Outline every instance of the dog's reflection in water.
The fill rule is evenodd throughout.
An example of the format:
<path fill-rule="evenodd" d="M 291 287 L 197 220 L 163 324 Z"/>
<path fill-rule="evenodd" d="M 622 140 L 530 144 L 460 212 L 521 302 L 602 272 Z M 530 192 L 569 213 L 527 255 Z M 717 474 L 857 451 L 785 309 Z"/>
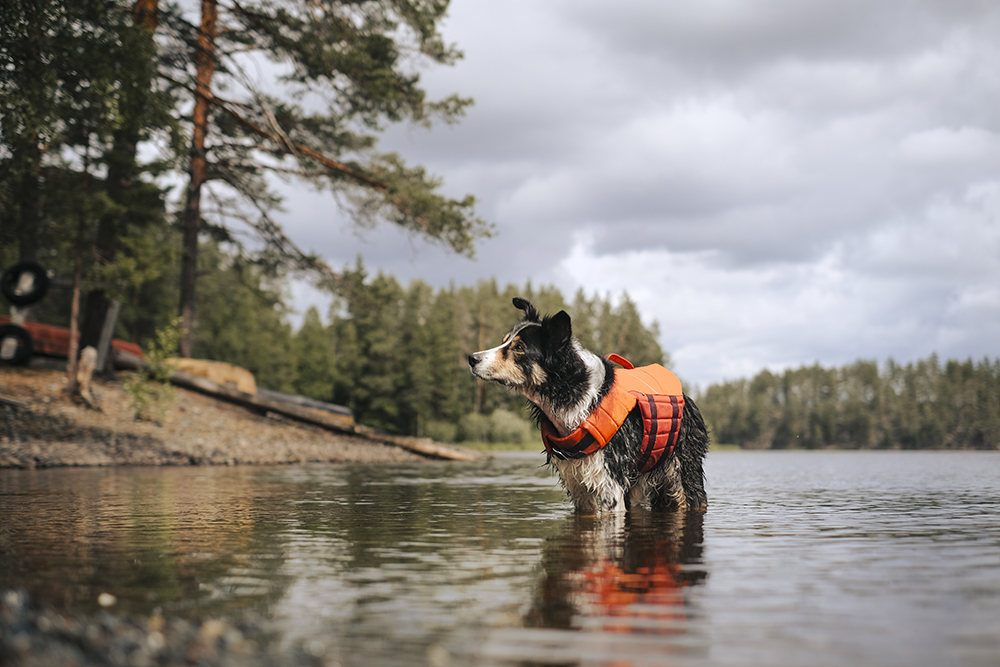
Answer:
<path fill-rule="evenodd" d="M 576 629 L 618 633 L 673 634 L 686 632 L 688 612 L 683 588 L 699 584 L 707 574 L 701 567 L 703 514 L 696 512 L 649 512 L 633 510 L 627 513 L 575 518 L 567 532 L 546 545 L 542 562 L 544 573 L 532 605 L 524 620 L 525 627 Z"/>

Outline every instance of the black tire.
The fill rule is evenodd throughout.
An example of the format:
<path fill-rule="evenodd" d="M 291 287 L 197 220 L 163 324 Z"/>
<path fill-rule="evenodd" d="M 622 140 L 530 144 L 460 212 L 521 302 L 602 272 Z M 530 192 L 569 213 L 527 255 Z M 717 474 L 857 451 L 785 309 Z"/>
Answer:
<path fill-rule="evenodd" d="M 30 305 L 39 301 L 46 295 L 50 282 L 46 271 L 40 264 L 34 261 L 28 260 L 17 264 L 5 271 L 0 279 L 0 290 L 11 304 L 18 307 Z M 32 290 L 23 294 L 15 294 L 21 275 L 25 273 L 32 273 L 34 277 L 34 285 Z"/>
<path fill-rule="evenodd" d="M 12 324 L 9 324 L 0 326 L 0 347 L 6 338 L 14 338 L 18 340 L 18 348 L 11 359 L 0 359 L 0 364 L 15 365 L 23 365 L 27 364 L 31 357 L 33 352 L 33 340 L 30 333 L 22 327 Z"/>

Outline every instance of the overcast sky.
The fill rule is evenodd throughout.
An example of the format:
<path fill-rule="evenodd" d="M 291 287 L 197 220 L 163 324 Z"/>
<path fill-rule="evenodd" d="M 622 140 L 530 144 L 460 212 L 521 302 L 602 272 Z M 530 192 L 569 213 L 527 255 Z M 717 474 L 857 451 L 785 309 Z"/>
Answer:
<path fill-rule="evenodd" d="M 661 342 L 681 378 L 698 385 L 806 364 L 841 365 L 859 359 L 911 361 L 936 352 L 943 358 L 1000 357 L 1000 4 L 992 0 L 699 0 L 509 0 L 504 3 L 454 0 L 442 33 L 466 53 L 456 67 L 425 70 L 422 79 L 433 96 L 471 95 L 477 102 L 458 126 L 389 131 L 380 145 L 443 177 L 450 196 L 476 195 L 478 215 L 496 224 L 497 237 L 479 243 L 476 260 L 463 259 L 388 226 L 357 235 L 324 196 L 296 189 L 281 220 L 292 237 L 339 268 L 361 254 L 371 271 L 384 270 L 405 283 L 417 277 L 437 286 L 464 285 L 495 276 L 501 284 L 556 284 L 569 299 L 580 286 L 589 294 L 631 295 L 646 320 L 660 322 Z M 300 308 L 317 297 L 297 287 Z"/>

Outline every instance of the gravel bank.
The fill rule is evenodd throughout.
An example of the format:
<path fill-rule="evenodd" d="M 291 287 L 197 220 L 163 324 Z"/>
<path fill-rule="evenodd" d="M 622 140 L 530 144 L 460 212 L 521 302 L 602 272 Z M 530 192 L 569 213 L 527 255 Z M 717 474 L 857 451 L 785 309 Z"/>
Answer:
<path fill-rule="evenodd" d="M 238 406 L 181 388 L 159 423 L 136 422 L 121 383 L 97 380 L 93 390 L 100 403 L 100 412 L 63 393 L 65 374 L 57 370 L 26 368 L 0 368 L 0 394 L 28 405 L 24 408 L 0 403 L 0 467 L 29 468 L 59 466 L 250 464 L 257 465 L 314 462 L 395 462 L 421 460 L 420 456 L 399 448 L 355 436 L 339 434 L 271 414 L 260 415 Z"/>

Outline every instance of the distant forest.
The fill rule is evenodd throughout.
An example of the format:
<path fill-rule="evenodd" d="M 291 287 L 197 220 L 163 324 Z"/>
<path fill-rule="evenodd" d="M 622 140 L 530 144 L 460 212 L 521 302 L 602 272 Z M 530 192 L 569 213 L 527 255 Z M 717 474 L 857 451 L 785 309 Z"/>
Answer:
<path fill-rule="evenodd" d="M 710 385 L 697 399 L 711 427 L 714 441 L 756 449 L 816 448 L 889 449 L 1000 449 L 1000 360 L 940 362 L 934 354 L 927 359 L 902 365 L 890 359 L 882 368 L 874 361 L 859 361 L 841 368 L 827 369 L 817 365 L 788 370 L 780 374 L 763 371 L 750 380 L 739 380 Z"/>

